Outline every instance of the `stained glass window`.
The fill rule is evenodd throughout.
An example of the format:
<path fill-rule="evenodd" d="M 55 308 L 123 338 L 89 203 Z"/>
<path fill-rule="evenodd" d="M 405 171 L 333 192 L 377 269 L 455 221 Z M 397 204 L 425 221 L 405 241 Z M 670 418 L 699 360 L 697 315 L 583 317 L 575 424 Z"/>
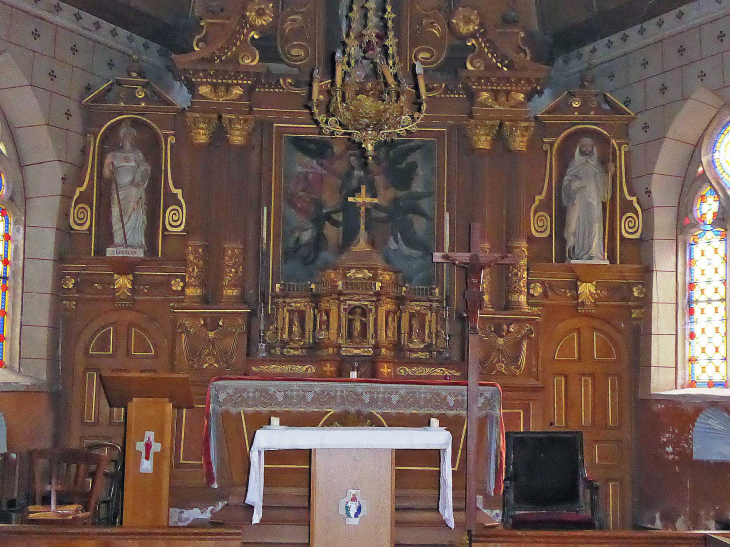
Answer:
<path fill-rule="evenodd" d="M 717 172 L 729 187 L 730 185 L 730 122 L 723 127 L 718 136 L 713 147 L 712 160 L 713 166 Z"/>
<path fill-rule="evenodd" d="M 727 331 L 726 318 L 727 236 L 726 231 L 715 227 L 713 223 L 718 216 L 720 201 L 717 193 L 711 186 L 703 192 L 696 205 L 695 213 L 700 223 L 700 230 L 692 236 L 689 244 L 688 289 L 688 352 L 691 387 L 704 387 L 725 386 L 727 381 L 727 348 L 726 339 Z"/>

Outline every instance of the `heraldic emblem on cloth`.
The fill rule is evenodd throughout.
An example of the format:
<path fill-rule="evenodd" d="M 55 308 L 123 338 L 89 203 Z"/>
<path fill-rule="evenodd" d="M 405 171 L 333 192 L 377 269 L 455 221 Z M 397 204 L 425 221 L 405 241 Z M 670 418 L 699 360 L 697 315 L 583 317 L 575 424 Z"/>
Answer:
<path fill-rule="evenodd" d="M 351 490 L 353 489 L 347 491 L 347 495 L 339 501 L 339 514 L 345 516 L 346 524 L 353 525 L 359 524 L 359 519 L 367 514 L 367 502 L 361 498 L 361 494 L 360 490 Z"/>

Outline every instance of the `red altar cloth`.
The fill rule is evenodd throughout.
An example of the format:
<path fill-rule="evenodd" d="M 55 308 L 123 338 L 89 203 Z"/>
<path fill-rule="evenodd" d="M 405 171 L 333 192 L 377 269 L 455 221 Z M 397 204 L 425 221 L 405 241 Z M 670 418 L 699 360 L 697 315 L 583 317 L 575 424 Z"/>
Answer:
<path fill-rule="evenodd" d="M 295 382 L 338 383 L 358 383 L 373 384 L 447 386 L 454 387 L 460 386 L 466 389 L 467 381 L 433 380 L 398 380 L 400 381 L 366 378 L 303 378 L 281 377 L 231 376 L 220 376 L 212 379 L 209 384 L 206 397 L 203 448 L 203 463 L 206 483 L 210 486 L 214 485 L 216 481 L 211 448 L 211 388 L 216 382 L 229 381 Z M 500 440 L 497 467 L 495 475 L 494 494 L 501 495 L 503 488 L 505 452 L 505 435 L 504 422 L 500 411 L 499 428 Z M 499 390 L 501 402 L 501 386 L 493 382 L 479 382 L 479 387 L 493 387 Z"/>

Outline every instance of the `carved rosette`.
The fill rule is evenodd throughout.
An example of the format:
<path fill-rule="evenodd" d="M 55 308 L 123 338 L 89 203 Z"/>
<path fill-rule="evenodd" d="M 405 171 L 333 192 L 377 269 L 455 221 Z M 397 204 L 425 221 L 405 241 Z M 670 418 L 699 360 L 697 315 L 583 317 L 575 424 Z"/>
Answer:
<path fill-rule="evenodd" d="M 214 113 L 200 113 L 188 112 L 186 115 L 186 120 L 190 130 L 191 138 L 194 144 L 210 144 L 211 136 L 218 122 L 218 115 Z"/>
<path fill-rule="evenodd" d="M 254 121 L 253 117 L 245 115 L 229 114 L 222 115 L 222 123 L 227 133 L 229 144 L 233 146 L 246 146 L 254 127 Z"/>
<path fill-rule="evenodd" d="M 528 277 L 527 260 L 528 256 L 527 243 L 524 241 L 512 241 L 507 244 L 507 252 L 517 258 L 517 263 L 509 266 L 507 270 L 506 289 L 506 299 L 507 309 L 516 310 L 524 310 L 528 309 L 527 298 L 527 281 Z"/>
<path fill-rule="evenodd" d="M 535 127 L 535 123 L 531 121 L 505 121 L 503 125 L 502 131 L 507 143 L 508 147 L 511 151 L 526 151 L 531 137 Z"/>
<path fill-rule="evenodd" d="M 223 261 L 223 277 L 221 287 L 221 301 L 237 301 L 241 299 L 243 284 L 243 259 L 244 257 L 242 245 L 235 243 L 224 244 Z"/>
<path fill-rule="evenodd" d="M 185 292 L 186 300 L 200 302 L 204 300 L 207 286 L 208 248 L 208 244 L 202 241 L 189 241 L 185 250 L 186 264 L 186 273 Z"/>
<path fill-rule="evenodd" d="M 476 150 L 490 150 L 493 145 L 495 137 L 499 128 L 500 120 L 470 120 L 466 126 L 466 133 L 472 146 Z"/>

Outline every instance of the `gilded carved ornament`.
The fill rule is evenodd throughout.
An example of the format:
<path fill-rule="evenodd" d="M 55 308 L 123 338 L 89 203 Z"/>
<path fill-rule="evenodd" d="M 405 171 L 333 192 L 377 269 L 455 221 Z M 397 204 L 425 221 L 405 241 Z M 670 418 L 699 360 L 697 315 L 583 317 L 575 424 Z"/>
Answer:
<path fill-rule="evenodd" d="M 516 322 L 510 323 L 502 321 L 489 323 L 478 331 L 484 342 L 487 354 L 480 361 L 480 368 L 482 372 L 493 375 L 497 374 L 518 376 L 523 372 L 526 361 L 528 340 L 534 337 L 535 332 L 530 324 Z"/>
<path fill-rule="evenodd" d="M 527 243 L 524 241 L 514 241 L 507 244 L 507 252 L 517 258 L 517 263 L 509 265 L 507 269 L 506 284 L 506 289 L 507 309 L 515 309 L 524 310 L 528 309 L 527 300 L 527 289 L 528 269 L 527 264 L 528 254 Z"/>
<path fill-rule="evenodd" d="M 191 138 L 194 144 L 209 144 L 210 142 L 212 133 L 218 123 L 218 114 L 186 112 L 186 120 L 190 130 Z"/>
<path fill-rule="evenodd" d="M 475 120 L 469 120 L 466 126 L 466 132 L 472 147 L 476 150 L 491 150 L 494 140 L 500 125 L 500 120 Z"/>
<path fill-rule="evenodd" d="M 199 94 L 213 101 L 221 102 L 228 101 L 234 101 L 244 94 L 242 87 L 238 85 L 212 84 L 204 84 L 197 87 Z"/>
<path fill-rule="evenodd" d="M 481 106 L 498 109 L 502 109 L 525 108 L 526 104 L 525 94 L 519 92 L 498 90 L 500 91 L 480 91 L 477 95 L 477 103 Z"/>
<path fill-rule="evenodd" d="M 254 121 L 253 117 L 245 115 L 225 114 L 222 117 L 222 123 L 227 133 L 229 142 L 232 146 L 246 146 L 254 127 Z"/>
<path fill-rule="evenodd" d="M 67 275 L 62 278 L 61 283 L 63 288 L 68 290 L 73 288 L 76 282 L 76 279 L 72 277 Z"/>
<path fill-rule="evenodd" d="M 221 301 L 239 300 L 242 294 L 243 282 L 243 247 L 239 244 L 225 244 L 223 258 L 223 275 L 221 293 Z"/>
<path fill-rule="evenodd" d="M 272 23 L 275 17 L 275 13 L 273 3 L 262 0 L 254 0 L 245 7 L 244 14 L 249 24 L 250 25 L 258 29 L 263 29 Z"/>
<path fill-rule="evenodd" d="M 533 133 L 535 127 L 535 123 L 531 121 L 504 121 L 502 130 L 508 146 L 511 151 L 526 151 L 528 146 L 529 141 Z"/>
<path fill-rule="evenodd" d="M 207 262 L 208 246 L 205 242 L 194 241 L 189 242 L 185 250 L 186 266 L 185 294 L 189 299 L 199 301 L 203 299 L 206 291 L 207 283 Z"/>
<path fill-rule="evenodd" d="M 181 278 L 175 278 L 171 280 L 171 288 L 172 290 L 177 292 L 182 291 L 184 284 Z"/>
<path fill-rule="evenodd" d="M 115 297 L 119 299 L 130 299 L 132 295 L 133 279 L 133 274 L 128 274 L 124 275 L 114 274 L 113 281 L 113 286 L 115 293 Z"/>
<path fill-rule="evenodd" d="M 179 319 L 177 329 L 182 339 L 182 347 L 185 364 L 191 368 L 222 368 L 228 370 L 232 369 L 237 357 L 237 351 L 238 345 L 246 328 L 246 321 L 242 318 L 221 318 L 209 326 L 202 317 L 194 318 L 186 317 Z"/>

